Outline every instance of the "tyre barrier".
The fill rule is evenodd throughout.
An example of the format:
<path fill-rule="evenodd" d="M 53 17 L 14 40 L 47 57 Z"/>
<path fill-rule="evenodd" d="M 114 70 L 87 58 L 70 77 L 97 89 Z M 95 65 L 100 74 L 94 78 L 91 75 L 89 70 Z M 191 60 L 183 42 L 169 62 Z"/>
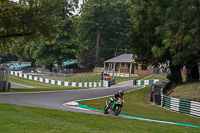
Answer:
<path fill-rule="evenodd" d="M 168 96 L 164 95 L 161 95 L 161 106 L 171 110 L 183 113 L 185 113 L 200 117 L 200 102 L 191 101 L 187 100 L 184 100 L 176 98 L 172 98 Z"/>
<path fill-rule="evenodd" d="M 159 79 L 156 79 L 152 80 L 133 80 L 133 85 L 151 85 L 150 94 L 150 102 L 156 103 L 155 104 L 171 110 L 192 115 L 199 117 L 200 117 L 200 102 L 198 102 L 187 100 L 180 99 L 176 98 L 172 98 L 164 94 L 167 89 L 169 84 L 170 84 L 170 81 L 166 79 L 164 80 Z"/>

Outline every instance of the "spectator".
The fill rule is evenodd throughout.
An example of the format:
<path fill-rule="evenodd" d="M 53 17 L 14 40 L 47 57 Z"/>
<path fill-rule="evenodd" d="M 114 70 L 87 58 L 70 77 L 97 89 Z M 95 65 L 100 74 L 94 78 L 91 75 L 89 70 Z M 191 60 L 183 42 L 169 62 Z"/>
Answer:
<path fill-rule="evenodd" d="M 106 80 L 108 81 L 111 80 L 111 77 L 107 76 Z"/>

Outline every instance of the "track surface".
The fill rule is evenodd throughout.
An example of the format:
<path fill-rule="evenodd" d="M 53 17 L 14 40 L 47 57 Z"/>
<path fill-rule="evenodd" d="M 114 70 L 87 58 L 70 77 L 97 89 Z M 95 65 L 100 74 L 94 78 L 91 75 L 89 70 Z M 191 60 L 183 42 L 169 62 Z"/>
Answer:
<path fill-rule="evenodd" d="M 77 101 L 83 99 L 87 99 L 101 97 L 112 95 L 118 91 L 118 90 L 129 91 L 143 87 L 144 86 L 130 86 L 132 83 L 132 81 L 127 81 L 120 84 L 116 85 L 112 87 L 104 88 L 82 89 L 78 90 L 55 91 L 48 92 L 44 92 L 24 93 L 8 93 L 0 94 L 0 103 L 6 103 L 19 105 L 26 106 L 35 107 L 39 107 L 43 108 L 60 110 L 67 111 L 80 112 L 96 114 L 95 112 L 91 112 L 74 109 L 69 107 L 63 106 L 63 104 L 72 101 Z"/>
<path fill-rule="evenodd" d="M 23 85 L 14 83 L 11 83 L 11 88 L 34 88 L 32 87 Z"/>

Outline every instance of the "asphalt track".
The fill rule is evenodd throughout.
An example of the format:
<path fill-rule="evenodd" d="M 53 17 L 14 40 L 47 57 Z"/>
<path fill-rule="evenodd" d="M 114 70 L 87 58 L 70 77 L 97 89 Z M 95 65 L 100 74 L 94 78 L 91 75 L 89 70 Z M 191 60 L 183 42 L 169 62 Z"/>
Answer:
<path fill-rule="evenodd" d="M 62 104 L 73 101 L 77 101 L 83 99 L 89 99 L 94 98 L 107 96 L 112 95 L 118 91 L 118 90 L 122 90 L 126 92 L 129 91 L 141 88 L 144 86 L 130 86 L 132 83 L 132 81 L 127 81 L 129 82 L 124 82 L 120 84 L 116 85 L 112 87 L 104 88 L 95 88 L 89 89 L 71 90 L 57 91 L 45 92 L 41 92 L 21 93 L 1 93 L 0 96 L 0 103 L 6 103 L 19 105 L 26 106 L 35 107 L 39 107 L 43 108 L 61 110 L 66 111 L 81 112 L 86 113 L 99 114 L 95 112 L 90 112 L 76 109 L 70 108 L 72 107 L 67 107 Z"/>

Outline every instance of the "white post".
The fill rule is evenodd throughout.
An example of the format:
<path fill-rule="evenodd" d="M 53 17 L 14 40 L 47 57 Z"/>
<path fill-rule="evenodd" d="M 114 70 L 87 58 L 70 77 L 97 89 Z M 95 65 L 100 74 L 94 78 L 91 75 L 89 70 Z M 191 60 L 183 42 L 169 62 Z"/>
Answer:
<path fill-rule="evenodd" d="M 121 70 L 120 72 L 121 68 L 121 64 L 120 62 L 119 69 L 119 76 L 120 78 L 120 74 Z"/>
<path fill-rule="evenodd" d="M 114 77 L 115 69 L 113 69 L 113 79 L 114 81 Z"/>
<path fill-rule="evenodd" d="M 126 70 L 126 62 L 125 65 L 125 71 L 124 69 L 125 73 L 124 71 L 124 76 L 125 78 Z"/>
<path fill-rule="evenodd" d="M 130 68 L 129 77 L 130 77 L 132 70 L 132 63 L 130 63 Z"/>

